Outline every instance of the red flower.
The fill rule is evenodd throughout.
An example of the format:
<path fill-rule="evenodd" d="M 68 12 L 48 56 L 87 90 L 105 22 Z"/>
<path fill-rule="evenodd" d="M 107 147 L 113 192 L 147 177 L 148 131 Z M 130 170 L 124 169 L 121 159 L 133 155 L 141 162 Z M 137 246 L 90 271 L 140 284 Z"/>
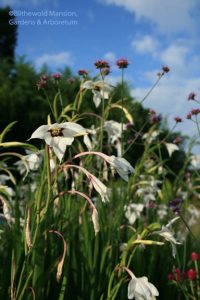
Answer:
<path fill-rule="evenodd" d="M 193 269 L 189 269 L 187 272 L 187 277 L 189 280 L 193 280 L 196 279 L 196 271 Z"/>
<path fill-rule="evenodd" d="M 195 252 L 193 252 L 192 251 L 191 256 L 192 261 L 197 261 L 199 258 L 199 254 Z"/>
<path fill-rule="evenodd" d="M 116 61 L 116 65 L 120 68 L 118 69 L 123 69 L 128 67 L 129 64 L 127 59 L 123 58 L 120 58 L 120 59 Z"/>

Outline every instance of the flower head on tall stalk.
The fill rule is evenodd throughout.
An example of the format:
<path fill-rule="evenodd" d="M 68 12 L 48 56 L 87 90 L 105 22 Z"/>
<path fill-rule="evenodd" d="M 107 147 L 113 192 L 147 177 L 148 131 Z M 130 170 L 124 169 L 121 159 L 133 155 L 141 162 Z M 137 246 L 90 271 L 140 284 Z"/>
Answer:
<path fill-rule="evenodd" d="M 53 148 L 54 151 L 61 163 L 61 161 L 64 155 L 66 150 L 66 146 L 71 145 L 73 142 L 75 137 L 87 134 L 86 129 L 81 126 L 81 125 L 71 122 L 65 122 L 60 124 L 56 123 L 51 125 L 43 125 L 36 129 L 31 136 L 29 140 L 35 138 L 44 139 L 47 145 L 48 145 Z"/>
<path fill-rule="evenodd" d="M 143 300 L 153 300 L 157 299 L 154 297 L 159 296 L 159 293 L 157 289 L 153 284 L 149 282 L 147 277 L 143 276 L 138 278 L 134 275 L 132 271 L 126 267 L 124 267 L 124 270 L 130 275 L 131 279 L 128 285 L 128 299 Z"/>
<path fill-rule="evenodd" d="M 90 80 L 88 80 L 81 84 L 81 88 L 84 89 L 88 89 L 92 91 L 93 95 L 93 101 L 96 107 L 97 108 L 98 108 L 100 104 L 102 99 L 109 99 L 109 96 L 113 89 L 114 88 L 105 82 L 100 80 L 95 82 Z"/>

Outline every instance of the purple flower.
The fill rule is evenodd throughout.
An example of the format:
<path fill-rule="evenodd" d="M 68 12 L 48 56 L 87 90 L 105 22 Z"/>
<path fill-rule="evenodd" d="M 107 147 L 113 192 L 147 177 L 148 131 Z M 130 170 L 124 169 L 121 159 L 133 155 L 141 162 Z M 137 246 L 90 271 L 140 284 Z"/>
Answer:
<path fill-rule="evenodd" d="M 182 202 L 183 202 L 182 198 L 176 198 L 174 199 L 169 201 L 168 206 L 168 207 L 172 209 L 173 213 L 177 214 L 180 213 L 181 207 Z"/>

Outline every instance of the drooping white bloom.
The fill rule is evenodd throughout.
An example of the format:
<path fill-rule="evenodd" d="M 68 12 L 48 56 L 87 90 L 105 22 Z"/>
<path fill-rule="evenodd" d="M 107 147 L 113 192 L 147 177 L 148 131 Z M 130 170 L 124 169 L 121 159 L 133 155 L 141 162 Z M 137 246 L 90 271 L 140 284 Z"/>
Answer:
<path fill-rule="evenodd" d="M 160 236 L 164 237 L 165 240 L 170 242 L 170 243 L 172 247 L 172 254 L 174 258 L 176 254 L 176 246 L 177 244 L 181 244 L 180 242 L 176 241 L 175 236 L 174 238 L 174 233 L 171 228 L 171 225 L 179 219 L 179 217 L 176 217 L 172 219 L 167 225 L 161 227 L 163 228 L 159 231 L 154 232 L 155 234 L 159 234 Z"/>
<path fill-rule="evenodd" d="M 166 148 L 170 157 L 171 157 L 174 151 L 179 151 L 179 147 L 176 145 L 172 143 L 165 143 Z"/>
<path fill-rule="evenodd" d="M 95 235 L 100 231 L 99 220 L 98 212 L 94 206 L 92 209 L 92 220 L 94 228 L 95 234 Z"/>
<path fill-rule="evenodd" d="M 108 196 L 108 190 L 106 186 L 95 176 L 90 174 L 89 178 L 95 190 L 100 194 L 102 201 L 103 202 L 107 202 L 109 201 Z"/>
<path fill-rule="evenodd" d="M 44 139 L 46 143 L 47 144 L 51 147 L 52 147 L 56 155 L 60 161 L 60 163 L 64 155 L 66 148 L 67 145 L 71 145 L 74 140 L 74 137 L 86 134 L 86 129 L 84 128 L 80 125 L 75 123 L 69 122 L 65 122 L 61 124 L 56 123 L 51 125 L 43 125 L 41 126 L 33 132 L 30 139 L 35 138 Z"/>
<path fill-rule="evenodd" d="M 107 83 L 102 81 L 98 81 L 94 82 L 90 80 L 88 80 L 81 84 L 81 88 L 85 89 L 89 89 L 92 90 L 93 96 L 93 101 L 96 107 L 97 107 L 100 105 L 102 98 L 107 99 L 109 98 L 109 95 L 113 88 L 108 84 Z"/>
<path fill-rule="evenodd" d="M 108 157 L 107 161 L 111 164 L 111 166 L 115 168 L 117 172 L 124 180 L 128 182 L 128 175 L 129 175 L 134 172 L 134 169 L 129 162 L 125 159 L 121 157 L 110 156 L 112 157 Z"/>
<path fill-rule="evenodd" d="M 157 289 L 153 284 L 149 282 L 147 277 L 141 277 L 137 278 L 133 273 L 129 271 L 129 273 L 131 276 L 131 281 L 129 282 L 128 289 L 128 299 L 143 300 L 151 300 L 155 299 L 156 296 L 159 296 L 159 293 Z"/>
<path fill-rule="evenodd" d="M 125 216 L 128 220 L 130 225 L 133 225 L 135 222 L 137 218 L 139 218 L 144 208 L 144 205 L 139 203 L 139 204 L 132 203 L 130 204 L 125 206 L 124 208 L 125 212 Z"/>

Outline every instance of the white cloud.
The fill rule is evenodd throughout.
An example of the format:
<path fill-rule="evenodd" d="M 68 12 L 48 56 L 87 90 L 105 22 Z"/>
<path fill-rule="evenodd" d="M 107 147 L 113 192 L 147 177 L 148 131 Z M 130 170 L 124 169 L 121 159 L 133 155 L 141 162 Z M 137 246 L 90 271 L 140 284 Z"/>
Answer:
<path fill-rule="evenodd" d="M 103 58 L 107 60 L 111 63 L 114 63 L 116 61 L 116 57 L 115 53 L 110 51 L 111 52 L 106 52 L 108 53 L 104 54 Z"/>
<path fill-rule="evenodd" d="M 61 53 L 51 54 L 44 54 L 38 58 L 36 59 L 35 63 L 38 68 L 45 64 L 49 65 L 53 65 L 55 67 L 65 67 L 66 65 L 69 66 L 73 65 L 73 61 L 70 53 L 68 52 L 59 52 Z"/>
<path fill-rule="evenodd" d="M 99 0 L 103 3 L 111 5 L 115 5 L 121 7 L 134 14 L 137 21 L 144 19 L 151 21 L 152 25 L 156 26 L 156 29 L 162 33 L 192 32 L 195 27 L 195 20 L 192 15 L 190 11 L 194 11 L 199 2 L 198 0 L 166 0 L 168 1 L 155 0 Z"/>
<path fill-rule="evenodd" d="M 151 53 L 154 57 L 155 56 L 158 50 L 159 44 L 157 40 L 151 36 L 149 35 L 145 35 L 145 36 L 135 39 L 132 41 L 131 45 L 134 50 L 141 54 Z"/>

